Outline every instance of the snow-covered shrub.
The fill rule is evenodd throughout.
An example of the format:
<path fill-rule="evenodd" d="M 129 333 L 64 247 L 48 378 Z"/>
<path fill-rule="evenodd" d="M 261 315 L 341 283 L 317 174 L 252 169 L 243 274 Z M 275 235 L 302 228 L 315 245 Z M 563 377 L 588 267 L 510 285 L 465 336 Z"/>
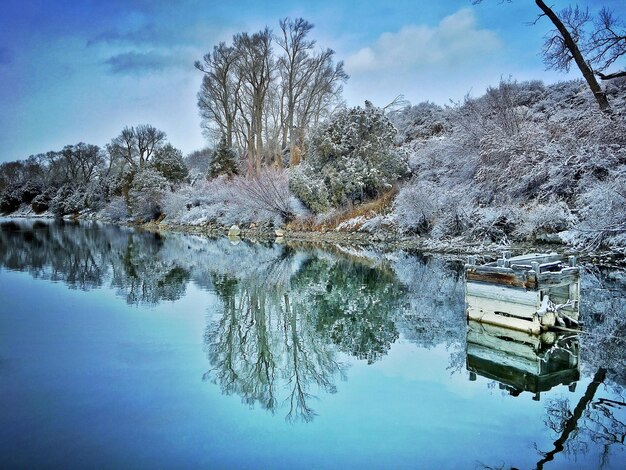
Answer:
<path fill-rule="evenodd" d="M 124 197 L 120 196 L 117 196 L 112 198 L 110 202 L 104 207 L 103 211 L 103 215 L 109 219 L 113 222 L 117 222 L 119 221 L 126 220 L 129 216 L 127 203 Z"/>
<path fill-rule="evenodd" d="M 543 233 L 554 233 L 566 230 L 572 225 L 575 220 L 566 202 L 554 200 L 545 204 L 541 203 L 537 203 L 520 211 L 520 221 L 515 231 L 515 235 L 524 238 L 532 238 Z"/>
<path fill-rule="evenodd" d="M 56 217 L 60 217 L 71 214 L 76 214 L 85 208 L 85 202 L 84 187 L 80 186 L 75 188 L 67 184 L 57 190 L 56 195 L 50 200 L 49 209 Z"/>
<path fill-rule="evenodd" d="M 162 147 L 157 149 L 149 165 L 156 170 L 171 183 L 175 185 L 180 184 L 188 178 L 189 171 L 184 162 L 182 152 L 171 145 L 168 143 Z"/>
<path fill-rule="evenodd" d="M 248 208 L 261 214 L 263 213 L 279 217 L 283 222 L 288 222 L 294 219 L 296 214 L 296 210 L 293 205 L 293 195 L 289 188 L 289 179 L 287 171 L 268 168 L 253 178 L 237 177 L 233 180 L 233 189 L 238 196 L 235 200 L 237 204 Z"/>
<path fill-rule="evenodd" d="M 460 235 L 471 225 L 474 208 L 473 200 L 470 193 L 464 187 L 450 192 L 441 191 L 441 187 L 429 181 L 418 181 L 401 189 L 394 202 L 393 211 L 393 216 L 397 226 L 404 231 L 415 232 L 421 235 L 429 234 L 436 238 L 442 238 Z"/>
<path fill-rule="evenodd" d="M 214 178 L 221 175 L 233 176 L 239 174 L 239 171 L 236 152 L 229 146 L 225 136 L 223 134 L 218 145 L 212 155 L 208 169 L 207 176 L 210 178 Z"/>
<path fill-rule="evenodd" d="M 615 175 L 614 179 L 608 179 L 597 183 L 579 197 L 580 213 L 580 222 L 577 227 L 579 234 L 579 243 L 591 248 L 595 248 L 602 245 L 613 246 L 626 246 L 626 175 Z"/>
<path fill-rule="evenodd" d="M 0 212 L 7 214 L 15 211 L 20 207 L 22 198 L 18 188 L 8 187 L 0 196 Z"/>
<path fill-rule="evenodd" d="M 359 107 L 340 111 L 326 124 L 319 127 L 311 136 L 305 161 L 301 166 L 300 173 L 295 173 L 291 188 L 312 211 L 325 206 L 323 198 L 326 193 L 307 187 L 306 181 L 313 181 L 313 186 L 317 186 L 316 180 L 321 181 L 325 186 L 330 207 L 338 207 L 347 203 L 361 202 L 375 197 L 381 192 L 388 189 L 400 178 L 409 173 L 406 154 L 392 147 L 396 131 L 393 125 L 381 110 L 367 104 L 365 110 Z M 320 195 L 320 200 L 315 199 L 315 195 Z"/>
<path fill-rule="evenodd" d="M 200 176 L 204 177 L 207 173 L 213 153 L 213 149 L 207 147 L 192 152 L 184 157 L 184 162 L 188 169 L 189 169 L 192 180 Z"/>
<path fill-rule="evenodd" d="M 162 200 L 162 212 L 167 218 L 167 222 L 179 222 L 186 214 L 192 206 L 192 197 L 190 192 L 193 188 L 189 185 L 181 187 L 176 191 L 170 191 L 165 193 Z"/>
<path fill-rule="evenodd" d="M 430 230 L 434 221 L 435 216 L 441 207 L 441 202 L 440 198 L 442 193 L 436 185 L 427 181 L 420 181 L 415 184 L 407 185 L 400 190 L 394 202 L 393 213 L 397 224 L 402 230 L 415 232 L 421 235 L 427 234 Z"/>
<path fill-rule="evenodd" d="M 51 198 L 52 200 L 53 193 L 47 191 L 37 196 L 33 199 L 31 203 L 31 207 L 35 213 L 39 214 L 44 212 L 49 209 Z"/>
<path fill-rule="evenodd" d="M 293 191 L 306 206 L 316 213 L 322 213 L 328 210 L 330 206 L 327 189 L 322 178 L 310 174 L 310 171 L 303 171 L 306 167 L 300 165 L 290 170 L 289 178 L 289 188 Z"/>
<path fill-rule="evenodd" d="M 109 185 L 109 180 L 105 177 L 100 177 L 89 182 L 85 189 L 85 204 L 91 209 L 95 211 L 100 211 L 105 207 L 110 196 L 111 189 Z"/>
<path fill-rule="evenodd" d="M 168 188 L 168 181 L 163 175 L 154 169 L 149 167 L 141 170 L 134 176 L 128 195 L 128 201 L 132 216 L 142 221 L 152 220 L 158 217 L 161 213 L 161 201 L 164 194 Z"/>
<path fill-rule="evenodd" d="M 387 115 L 398 131 L 395 141 L 397 145 L 417 139 L 427 139 L 442 134 L 448 125 L 447 111 L 440 106 L 430 102 L 422 102 L 413 106 L 409 106 L 391 112 Z"/>
<path fill-rule="evenodd" d="M 477 208 L 473 213 L 473 221 L 471 226 L 465 234 L 471 239 L 489 242 L 504 243 L 508 243 L 510 237 L 519 223 L 520 218 L 519 211 L 519 207 L 502 205 Z"/>

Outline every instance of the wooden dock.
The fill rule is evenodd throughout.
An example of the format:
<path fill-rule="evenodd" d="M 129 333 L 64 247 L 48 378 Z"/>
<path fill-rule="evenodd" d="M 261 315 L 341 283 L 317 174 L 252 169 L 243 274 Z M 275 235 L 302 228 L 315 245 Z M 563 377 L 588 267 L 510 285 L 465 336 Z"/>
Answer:
<path fill-rule="evenodd" d="M 571 256 L 565 262 L 557 253 L 543 254 L 534 254 L 512 257 L 506 251 L 502 259 L 483 265 L 477 265 L 474 257 L 470 257 L 465 267 L 467 316 L 469 320 L 503 327 L 536 335 L 551 328 L 579 328 L 579 320 L 580 272 L 575 257 Z"/>

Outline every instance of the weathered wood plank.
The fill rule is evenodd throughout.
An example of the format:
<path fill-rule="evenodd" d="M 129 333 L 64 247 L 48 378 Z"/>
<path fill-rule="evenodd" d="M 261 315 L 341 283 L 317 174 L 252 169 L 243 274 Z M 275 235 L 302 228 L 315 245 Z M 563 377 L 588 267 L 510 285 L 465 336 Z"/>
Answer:
<path fill-rule="evenodd" d="M 483 312 L 472 309 L 468 309 L 468 319 L 499 326 L 529 333 L 530 334 L 540 334 L 541 326 L 538 320 L 530 321 L 496 314 L 492 312 Z"/>
<path fill-rule="evenodd" d="M 521 264 L 530 264 L 530 262 L 546 263 L 554 261 L 559 261 L 562 259 L 561 256 L 554 252 L 547 254 L 531 254 L 521 255 L 510 258 L 512 263 Z"/>
<path fill-rule="evenodd" d="M 542 272 L 537 277 L 538 285 L 541 287 L 557 286 L 562 285 L 567 285 L 578 282 L 580 274 L 578 268 L 569 268 L 569 267 L 557 272 Z"/>
<path fill-rule="evenodd" d="M 538 291 L 532 291 L 477 282 L 466 281 L 466 294 L 491 299 L 533 306 L 537 308 L 540 306 L 540 296 Z"/>
<path fill-rule="evenodd" d="M 471 330 L 481 332 L 486 335 L 496 336 L 502 338 L 507 338 L 512 341 L 527 344 L 536 350 L 539 350 L 541 345 L 544 341 L 542 337 L 527 334 L 527 333 L 487 324 L 481 323 L 474 321 L 468 321 L 468 330 Z"/>
<path fill-rule="evenodd" d="M 508 268 L 498 268 L 496 269 L 468 269 L 466 272 L 466 280 L 471 281 L 503 285 L 503 286 L 516 287 L 524 289 L 535 289 L 537 285 L 535 274 L 523 272 L 516 272 Z"/>
<path fill-rule="evenodd" d="M 535 316 L 537 309 L 536 305 L 531 305 L 500 300 L 476 296 L 469 294 L 466 297 L 466 302 L 469 308 L 475 309 L 477 314 L 481 311 L 494 313 L 501 312 L 511 316 L 526 319 L 531 319 Z"/>
<path fill-rule="evenodd" d="M 518 373 L 523 373 L 535 375 L 539 375 L 541 370 L 540 359 L 535 355 L 533 359 L 518 356 L 510 355 L 505 352 L 470 343 L 467 348 L 468 360 L 472 357 L 488 361 L 501 367 L 507 367 L 515 369 Z M 493 374 L 500 377 L 489 377 L 501 381 L 508 382 L 507 377 L 508 374 L 502 374 L 504 377 L 499 374 Z M 480 375 L 485 375 L 481 372 L 487 372 L 487 370 L 477 371 Z"/>
<path fill-rule="evenodd" d="M 529 344 L 508 340 L 503 337 L 492 336 L 488 334 L 484 334 L 477 331 L 470 330 L 467 334 L 467 340 L 468 344 L 475 344 L 499 351 L 507 354 L 525 358 L 529 360 L 537 360 L 537 351 Z"/>

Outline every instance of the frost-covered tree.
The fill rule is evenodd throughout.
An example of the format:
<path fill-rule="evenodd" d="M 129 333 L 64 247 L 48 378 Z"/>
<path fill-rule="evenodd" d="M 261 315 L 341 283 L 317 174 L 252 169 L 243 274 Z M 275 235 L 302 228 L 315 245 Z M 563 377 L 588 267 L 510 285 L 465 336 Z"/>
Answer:
<path fill-rule="evenodd" d="M 239 174 L 239 170 L 237 162 L 237 156 L 233 148 L 229 146 L 226 136 L 223 135 L 220 140 L 212 156 L 209 166 L 207 176 L 210 178 L 214 178 L 220 175 L 232 176 Z"/>
<path fill-rule="evenodd" d="M 186 180 L 190 172 L 184 162 L 182 152 L 174 147 L 169 142 L 162 147 L 156 150 L 155 154 L 150 164 L 150 166 L 156 170 L 171 183 L 175 185 L 179 184 Z"/>
<path fill-rule="evenodd" d="M 401 144 L 419 138 L 425 139 L 441 135 L 445 130 L 448 125 L 447 120 L 448 120 L 446 110 L 437 104 L 429 102 L 422 102 L 412 106 L 408 106 L 389 112 L 388 117 L 397 129 L 403 129 L 396 135 L 396 143 Z"/>
<path fill-rule="evenodd" d="M 128 195 L 128 200 L 132 215 L 136 218 L 142 220 L 152 220 L 158 217 L 162 212 L 161 205 L 162 199 L 168 188 L 168 181 L 163 175 L 154 169 L 150 168 L 145 168 L 137 173 L 134 177 Z"/>
<path fill-rule="evenodd" d="M 280 20 L 280 30 L 276 35 L 267 27 L 256 33 L 241 32 L 233 36 L 232 44 L 220 43 L 194 65 L 204 74 L 198 97 L 198 102 L 203 128 L 208 136 L 214 138 L 225 136 L 228 146 L 235 149 L 247 159 L 247 175 L 251 176 L 259 173 L 263 165 L 272 164 L 281 167 L 288 155 L 292 165 L 298 163 L 305 137 L 312 126 L 327 116 L 339 103 L 343 84 L 348 78 L 342 62 L 334 63 L 334 51 L 330 49 L 317 50 L 315 41 L 308 37 L 314 25 L 301 18 Z"/>
<path fill-rule="evenodd" d="M 311 210 L 318 210 L 329 205 L 335 207 L 348 203 L 361 202 L 374 197 L 387 190 L 400 178 L 409 173 L 406 156 L 393 146 L 396 129 L 381 109 L 374 107 L 367 101 L 365 109 L 358 107 L 338 112 L 328 123 L 321 125 L 311 137 L 305 161 L 291 180 L 291 187 L 294 192 Z M 323 186 L 326 190 L 317 190 Z"/>
<path fill-rule="evenodd" d="M 576 64 L 593 95 L 600 109 L 605 112 L 611 108 L 607 95 L 598 82 L 596 76 L 606 80 L 626 76 L 626 70 L 609 73 L 605 73 L 609 67 L 615 65 L 620 59 L 626 55 L 626 25 L 619 19 L 606 7 L 602 8 L 596 18 L 592 17 L 587 9 L 569 6 L 558 13 L 542 0 L 535 0 L 536 5 L 541 11 L 539 18 L 547 17 L 555 28 L 546 36 L 543 49 L 544 61 L 548 67 L 556 70 L 569 71 L 572 63 Z M 473 0 L 475 5 L 483 0 Z"/>

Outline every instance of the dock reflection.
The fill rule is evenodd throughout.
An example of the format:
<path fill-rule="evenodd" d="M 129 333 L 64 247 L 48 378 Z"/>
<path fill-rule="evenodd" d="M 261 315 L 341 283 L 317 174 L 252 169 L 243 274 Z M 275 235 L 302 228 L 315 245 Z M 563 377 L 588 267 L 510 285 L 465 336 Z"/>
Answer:
<path fill-rule="evenodd" d="M 475 380 L 479 376 L 498 382 L 501 389 L 508 391 L 513 397 L 525 392 L 533 393 L 535 401 L 540 399 L 540 394 L 560 385 L 568 386 L 570 391 L 574 391 L 580 376 L 579 366 L 580 354 L 578 334 L 546 332 L 538 336 L 496 326 L 469 321 L 467 332 L 466 368 L 470 373 L 470 380 Z"/>

